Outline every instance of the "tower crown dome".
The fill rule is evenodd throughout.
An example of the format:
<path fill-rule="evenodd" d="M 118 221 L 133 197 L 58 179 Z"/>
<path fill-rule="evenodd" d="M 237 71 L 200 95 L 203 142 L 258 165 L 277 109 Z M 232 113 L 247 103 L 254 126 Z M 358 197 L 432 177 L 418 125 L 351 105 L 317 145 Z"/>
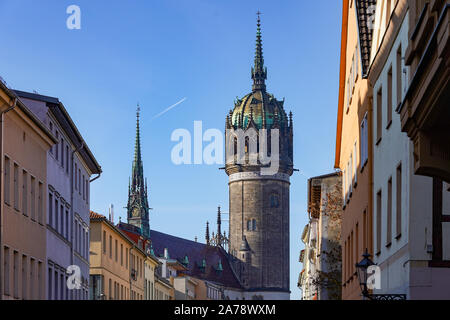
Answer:
<path fill-rule="evenodd" d="M 253 81 L 252 92 L 246 95 L 241 99 L 237 98 L 235 102 L 234 109 L 230 111 L 227 121 L 227 127 L 246 129 L 253 124 L 258 130 L 263 128 L 270 129 L 275 126 L 282 129 L 287 128 L 289 124 L 288 117 L 284 109 L 284 101 L 277 100 L 273 95 L 266 92 L 266 86 L 265 81 L 267 78 L 267 68 L 264 67 L 264 61 L 262 48 L 261 25 L 260 14 L 258 11 L 256 41 L 256 48 L 255 52 L 254 65 L 251 69 L 251 77 Z"/>

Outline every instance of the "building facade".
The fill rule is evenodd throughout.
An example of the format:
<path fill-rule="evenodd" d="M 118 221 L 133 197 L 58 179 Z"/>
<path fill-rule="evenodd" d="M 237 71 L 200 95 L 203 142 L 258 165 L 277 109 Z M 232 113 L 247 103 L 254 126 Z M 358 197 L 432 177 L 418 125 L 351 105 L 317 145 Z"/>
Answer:
<path fill-rule="evenodd" d="M 1 149 L 0 236 L 0 292 L 2 299 L 13 299 L 40 300 L 46 298 L 46 290 L 47 274 L 46 270 L 47 252 L 47 232 L 46 228 L 47 214 L 47 152 L 57 142 L 56 138 L 47 128 L 20 100 L 16 94 L 0 81 L 0 137 Z"/>
<path fill-rule="evenodd" d="M 370 25 L 375 11 L 375 0 L 368 1 L 360 0 L 344 0 L 341 43 L 338 113 L 336 144 L 335 168 L 340 170 L 342 174 L 343 213 L 341 242 L 342 250 L 342 299 L 361 299 L 361 291 L 356 274 L 355 264 L 360 260 L 365 249 L 372 254 L 372 165 L 372 109 L 371 86 L 368 77 L 373 30 Z"/>
<path fill-rule="evenodd" d="M 450 3 L 445 0 L 431 1 L 409 0 L 408 30 L 409 41 L 405 50 L 405 65 L 409 67 L 410 78 L 403 101 L 399 103 L 397 110 L 400 114 L 402 129 L 412 141 L 416 156 L 414 160 L 414 170 L 416 174 L 424 175 L 450 182 L 450 160 L 449 139 L 450 135 L 449 110 L 448 106 L 450 87 L 450 69 L 448 65 L 450 51 L 448 27 L 450 14 Z M 442 217 L 436 213 L 436 239 L 450 221 L 449 217 Z M 438 248 L 433 259 L 442 264 L 442 254 Z M 439 227 L 440 222 L 445 225 Z M 437 243 L 435 245 L 442 246 Z"/>
<path fill-rule="evenodd" d="M 450 117 L 448 105 L 450 89 L 450 69 L 448 64 L 450 53 L 448 26 L 450 18 L 450 3 L 444 0 L 436 1 L 422 1 L 413 0 L 408 1 L 409 9 L 408 21 L 409 35 L 409 40 L 405 53 L 405 65 L 409 67 L 410 79 L 402 102 L 400 102 L 396 111 L 400 114 L 402 131 L 406 132 L 413 143 L 414 155 L 414 173 L 433 177 L 432 240 L 432 260 L 429 264 L 436 267 L 449 268 L 450 217 L 450 210 L 444 196 L 446 188 L 442 185 L 441 181 L 450 182 L 450 159 L 449 155 Z"/>
<path fill-rule="evenodd" d="M 289 202 L 290 178 L 293 172 L 293 134 L 292 113 L 288 116 L 284 109 L 284 101 L 280 101 L 266 91 L 267 70 L 264 66 L 260 24 L 260 20 L 258 15 L 256 50 L 252 74 L 253 84 L 251 93 L 235 101 L 235 106 L 226 119 L 226 173 L 229 178 L 229 246 L 233 267 L 244 289 L 256 296 L 262 296 L 267 299 L 290 299 L 289 281 Z M 264 172 L 268 169 L 267 154 L 271 156 L 270 166 L 276 166 L 275 172 Z"/>
<path fill-rule="evenodd" d="M 397 106 L 402 105 L 410 83 L 411 72 L 405 62 L 405 56 L 411 37 L 409 14 L 414 14 L 414 7 L 409 7 L 407 0 L 377 2 L 377 9 L 371 58 L 371 67 L 369 79 L 373 85 L 374 108 L 373 127 L 374 142 L 373 149 L 374 172 L 373 185 L 374 262 L 381 268 L 381 285 L 374 293 L 397 293 L 406 294 L 408 299 L 436 299 L 449 298 L 450 268 L 444 264 L 450 260 L 450 249 L 444 245 L 450 242 L 450 233 L 445 231 L 446 225 L 442 221 L 445 212 L 449 210 L 450 196 L 447 185 L 440 180 L 415 174 L 416 150 L 412 142 L 402 130 L 400 115 L 395 111 Z M 440 263 L 432 263 L 437 251 L 441 256 Z M 440 230 L 445 230 L 438 238 L 432 236 Z"/>
<path fill-rule="evenodd" d="M 147 258 L 145 252 L 140 248 L 122 231 L 104 216 L 91 212 L 90 217 L 91 221 L 90 260 L 90 299 L 95 300 L 144 300 L 145 276 L 144 264 Z"/>
<path fill-rule="evenodd" d="M 315 177 L 308 180 L 308 213 L 309 223 L 305 228 L 302 235 L 302 240 L 305 244 L 305 248 L 300 254 L 300 260 L 303 264 L 303 268 L 299 276 L 299 286 L 302 290 L 302 300 L 340 300 L 342 295 L 341 285 L 342 277 L 342 256 L 341 241 L 342 207 L 341 174 L 337 172 L 331 174 Z"/>
<path fill-rule="evenodd" d="M 48 188 L 46 193 L 48 198 L 47 225 L 47 300 L 87 300 L 89 292 L 89 229 L 90 189 L 91 175 L 100 175 L 101 168 L 61 102 L 56 98 L 16 90 L 18 96 L 47 127 L 54 134 L 59 142 L 48 151 L 47 160 Z M 80 268 L 81 274 L 81 286 L 70 288 L 67 284 L 69 274 L 68 270 L 69 266 L 76 266 Z"/>

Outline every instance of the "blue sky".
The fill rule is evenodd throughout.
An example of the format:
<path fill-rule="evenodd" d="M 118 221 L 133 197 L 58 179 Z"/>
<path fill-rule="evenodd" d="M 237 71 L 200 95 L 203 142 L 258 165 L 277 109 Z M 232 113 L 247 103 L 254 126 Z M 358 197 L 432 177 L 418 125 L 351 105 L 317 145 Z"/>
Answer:
<path fill-rule="evenodd" d="M 91 209 L 106 215 L 109 204 L 114 204 L 116 213 L 126 220 L 125 207 L 134 146 L 136 103 L 140 101 L 142 148 L 145 174 L 148 179 L 150 205 L 154 209 L 151 214 L 151 228 L 190 239 L 196 236 L 203 242 L 206 220 L 210 221 L 214 230 L 218 204 L 228 211 L 228 187 L 226 174 L 219 170 L 220 165 L 173 165 L 170 152 L 176 143 L 169 139 L 174 129 L 185 128 L 193 133 L 194 120 L 202 120 L 204 130 L 211 128 L 224 130 L 225 118 L 236 96 L 242 97 L 251 90 L 250 69 L 254 55 L 257 9 L 262 12 L 262 32 L 265 63 L 268 69 L 267 88 L 279 99 L 286 98 L 285 109 L 294 113 L 294 164 L 303 174 L 295 173 L 291 180 L 291 288 L 293 300 L 301 296 L 296 284 L 301 267 L 298 258 L 301 245 L 300 234 L 307 221 L 306 189 L 307 177 L 333 172 L 338 89 L 341 1 L 317 1 L 295 0 L 287 1 L 187 0 L 117 1 L 95 0 L 50 1 L 0 0 L 0 25 L 3 45 L 0 51 L 0 74 L 12 88 L 58 97 L 63 102 L 105 172 L 91 187 Z M 67 30 L 66 25 L 66 7 L 76 3 L 81 9 L 81 30 Z M 154 116 L 183 98 L 187 99 L 156 120 Z"/>

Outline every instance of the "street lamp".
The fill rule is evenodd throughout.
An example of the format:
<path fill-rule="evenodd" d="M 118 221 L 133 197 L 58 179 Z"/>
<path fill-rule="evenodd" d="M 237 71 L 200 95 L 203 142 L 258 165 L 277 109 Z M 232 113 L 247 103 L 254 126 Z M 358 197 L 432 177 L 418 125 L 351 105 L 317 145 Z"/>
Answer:
<path fill-rule="evenodd" d="M 363 297 L 364 297 L 370 300 L 406 300 L 406 294 L 370 294 L 367 286 L 368 274 L 368 268 L 376 264 L 370 259 L 370 255 L 368 252 L 367 247 L 363 255 L 363 259 L 358 263 L 356 263 L 356 267 L 359 281 Z"/>

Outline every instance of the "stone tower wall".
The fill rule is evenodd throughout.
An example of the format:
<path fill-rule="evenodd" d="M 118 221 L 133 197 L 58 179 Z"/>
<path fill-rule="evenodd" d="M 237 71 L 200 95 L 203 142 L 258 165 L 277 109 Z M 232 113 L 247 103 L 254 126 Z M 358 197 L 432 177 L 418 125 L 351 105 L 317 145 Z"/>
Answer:
<path fill-rule="evenodd" d="M 230 252 L 242 262 L 238 272 L 249 276 L 242 285 L 249 289 L 275 289 L 289 290 L 289 189 L 290 185 L 288 176 L 277 177 L 259 176 L 252 172 L 230 175 L 229 192 L 230 220 Z M 243 253 L 239 252 L 243 234 L 245 235 L 251 251 L 250 265 L 245 265 Z M 247 230 L 247 223 L 248 221 L 256 220 L 256 230 Z M 273 196 L 278 197 L 278 201 L 274 201 Z M 245 178 L 246 173 L 250 178 Z"/>

